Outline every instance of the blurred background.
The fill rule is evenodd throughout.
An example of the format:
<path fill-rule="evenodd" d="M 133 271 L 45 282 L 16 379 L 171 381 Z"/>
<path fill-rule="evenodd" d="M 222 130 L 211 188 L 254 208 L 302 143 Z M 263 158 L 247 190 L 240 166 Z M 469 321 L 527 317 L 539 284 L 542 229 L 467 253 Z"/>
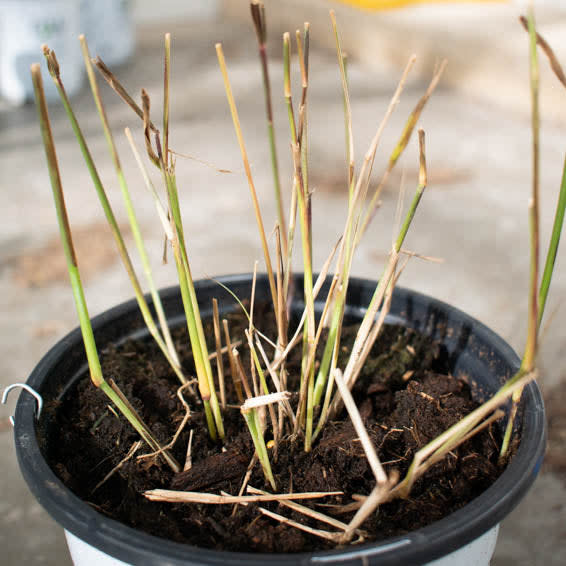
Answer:
<path fill-rule="evenodd" d="M 276 131 L 285 202 L 289 199 L 291 178 L 288 129 L 282 86 L 281 34 L 311 24 L 309 111 L 310 184 L 314 191 L 314 265 L 320 267 L 343 227 L 347 202 L 342 93 L 328 10 L 334 7 L 348 58 L 356 158 L 360 164 L 411 53 L 418 59 L 399 105 L 385 131 L 374 170 L 377 182 L 410 112 L 426 88 L 438 61 L 448 58 L 446 73 L 422 116 L 421 125 L 427 133 L 428 187 L 407 243 L 417 253 L 444 258 L 442 265 L 412 260 L 400 282 L 458 306 L 488 325 L 521 351 L 525 340 L 528 263 L 527 206 L 531 178 L 528 61 L 528 38 L 517 20 L 528 2 L 368 0 L 265 0 Z M 275 224 L 275 213 L 257 45 L 246 0 L 173 1 L 131 0 L 0 0 L 0 387 L 25 379 L 42 355 L 77 323 L 59 241 L 48 176 L 31 94 L 29 63 L 41 60 L 40 45 L 47 42 L 58 54 L 64 81 L 110 197 L 126 232 L 126 217 L 92 97 L 85 84 L 77 35 L 85 32 L 93 55 L 99 53 L 136 98 L 143 86 L 152 98 L 155 120 L 161 120 L 163 33 L 172 33 L 171 148 L 190 157 L 177 156 L 177 175 L 194 277 L 251 271 L 261 252 L 250 199 L 213 46 L 222 40 L 255 180 L 268 230 Z M 550 424 L 549 450 L 543 471 L 526 500 L 504 521 L 493 564 L 497 566 L 557 565 L 566 563 L 566 366 L 561 350 L 565 342 L 566 265 L 560 252 L 539 359 Z M 70 217 L 91 316 L 133 296 L 62 107 L 54 98 L 50 111 Z M 70 565 L 62 531 L 32 498 L 18 472 L 8 418 L 17 395 L 0 411 L 0 543 L 3 565 Z M 542 168 L 541 181 L 543 244 L 548 241 L 566 148 L 566 93 L 541 55 Z M 141 123 L 114 93 L 99 82 L 160 287 L 175 283 L 174 266 L 161 266 L 162 232 L 122 132 L 128 125 L 142 145 Z M 378 278 L 390 245 L 401 177 L 411 197 L 418 169 L 417 147 L 413 139 L 383 193 L 381 208 L 360 246 L 353 274 Z M 542 0 L 536 2 L 538 28 L 566 66 L 566 1 Z M 298 101 L 300 76 L 294 59 L 294 94 Z"/>

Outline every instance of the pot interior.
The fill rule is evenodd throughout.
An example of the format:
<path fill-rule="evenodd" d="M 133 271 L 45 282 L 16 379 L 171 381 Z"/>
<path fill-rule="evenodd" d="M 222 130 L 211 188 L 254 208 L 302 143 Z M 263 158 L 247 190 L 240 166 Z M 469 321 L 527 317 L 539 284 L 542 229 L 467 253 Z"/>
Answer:
<path fill-rule="evenodd" d="M 456 377 L 467 382 L 476 401 L 481 402 L 492 395 L 502 383 L 514 374 L 519 365 L 519 358 L 504 341 L 479 322 L 449 305 L 403 288 L 396 288 L 386 322 L 410 327 L 441 342 L 450 372 Z M 459 517 L 459 512 L 402 539 L 407 564 L 411 563 L 410 556 L 423 556 L 420 548 L 428 538 L 427 561 L 455 547 L 457 541 L 469 542 L 496 524 L 516 503 L 532 482 L 540 466 L 545 433 L 542 401 L 536 385 L 530 384 L 523 395 L 522 412 L 517 421 L 518 426 L 524 428 L 523 438 L 517 454 L 509 466 L 514 475 L 503 481 L 503 476 L 479 498 L 490 502 L 493 512 L 488 516 L 480 509 L 475 510 L 476 515 Z M 43 396 L 47 406 L 55 409 L 58 403 L 88 371 L 81 335 L 77 328 L 48 353 L 33 372 L 28 383 Z M 34 401 L 22 395 L 16 411 L 16 441 L 22 470 L 32 490 L 37 493 L 37 483 L 25 469 L 30 457 L 35 457 L 35 468 L 47 469 L 44 459 L 48 454 L 51 442 L 57 442 L 58 436 L 53 426 L 52 411 L 46 409 L 35 427 L 37 439 L 33 439 L 35 454 L 28 455 L 18 438 L 18 429 L 34 427 L 33 417 Z M 130 338 L 146 338 L 148 334 L 135 301 L 129 301 L 93 318 L 93 327 L 98 348 L 102 350 L 110 344 L 118 344 Z M 217 297 L 221 316 L 240 308 L 236 300 L 214 281 L 197 281 L 197 293 L 203 319 L 212 316 L 211 299 Z M 345 322 L 360 322 L 375 288 L 375 283 L 353 278 L 349 285 Z M 165 312 L 172 327 L 184 324 L 183 308 L 178 288 L 170 288 L 161 292 Z M 71 520 L 66 506 L 71 503 L 50 501 L 56 496 L 50 492 L 46 506 L 52 515 L 73 533 L 78 534 L 84 529 L 76 525 L 76 517 Z M 221 279 L 240 299 L 248 298 L 251 291 L 251 276 L 229 276 Z M 261 274 L 257 282 L 256 301 L 266 300 L 270 297 L 267 277 Z M 327 279 L 316 302 L 317 314 L 321 313 L 330 283 Z M 375 543 L 367 557 L 380 555 L 380 564 L 387 564 L 388 546 L 382 544 L 383 552 L 375 552 Z M 161 541 L 175 556 L 183 554 L 182 544 Z M 508 494 L 504 503 L 494 503 L 493 494 L 499 487 Z M 103 521 L 97 526 L 102 533 L 107 529 L 116 532 L 118 523 L 108 520 L 109 528 Z M 305 307 L 299 300 L 291 307 L 297 320 Z M 438 534 L 439 524 L 448 521 L 452 533 Z M 79 512 L 87 523 L 92 522 L 92 508 Z M 120 524 L 125 530 L 124 541 L 132 537 L 133 530 Z M 295 289 L 302 290 L 301 276 L 295 278 Z M 125 542 L 112 543 L 123 550 Z M 62 485 L 51 472 L 50 480 Z M 289 555 L 299 561 L 301 555 Z M 475 509 L 475 502 L 466 506 Z M 252 562 L 262 557 L 254 555 Z M 341 554 L 337 550 L 332 556 Z M 41 461 L 36 457 L 41 453 Z"/>

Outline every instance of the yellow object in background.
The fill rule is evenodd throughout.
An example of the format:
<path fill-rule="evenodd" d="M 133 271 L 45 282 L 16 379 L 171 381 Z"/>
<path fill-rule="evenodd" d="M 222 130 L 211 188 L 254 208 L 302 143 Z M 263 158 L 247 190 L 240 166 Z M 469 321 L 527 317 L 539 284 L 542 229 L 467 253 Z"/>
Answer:
<path fill-rule="evenodd" d="M 339 0 L 340 2 L 367 10 L 386 10 L 404 7 L 412 5 L 437 4 L 442 3 L 446 4 L 453 3 L 463 4 L 482 3 L 502 3 L 510 1 L 508 0 Z"/>

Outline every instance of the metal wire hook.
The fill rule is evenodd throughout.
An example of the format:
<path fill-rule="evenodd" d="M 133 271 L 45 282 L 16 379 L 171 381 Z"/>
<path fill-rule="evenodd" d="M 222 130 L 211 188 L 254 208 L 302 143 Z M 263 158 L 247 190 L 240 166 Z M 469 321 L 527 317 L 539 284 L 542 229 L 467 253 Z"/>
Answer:
<path fill-rule="evenodd" d="M 23 389 L 33 396 L 36 400 L 37 404 L 36 416 L 36 420 L 39 419 L 43 406 L 43 400 L 42 396 L 38 393 L 31 387 L 24 383 L 15 383 L 6 387 L 3 392 L 1 402 L 2 404 L 6 404 L 9 393 L 15 388 L 19 388 Z M 15 425 L 14 416 L 10 416 L 9 420 L 14 427 Z"/>

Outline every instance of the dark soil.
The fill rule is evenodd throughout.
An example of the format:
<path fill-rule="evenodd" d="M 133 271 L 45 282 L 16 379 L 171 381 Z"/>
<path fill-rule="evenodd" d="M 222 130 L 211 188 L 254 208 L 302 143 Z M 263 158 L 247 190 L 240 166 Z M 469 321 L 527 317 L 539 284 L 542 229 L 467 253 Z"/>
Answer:
<path fill-rule="evenodd" d="M 57 409 L 56 426 L 60 432 L 58 440 L 49 449 L 48 459 L 64 483 L 75 493 L 104 514 L 156 536 L 215 549 L 267 552 L 299 552 L 332 547 L 331 543 L 275 521 L 260 514 L 256 504 L 240 505 L 233 515 L 234 505 L 173 504 L 150 502 L 142 495 L 145 490 L 159 488 L 237 494 L 253 454 L 253 444 L 239 410 L 227 408 L 224 417 L 227 439 L 225 452 L 208 438 L 201 405 L 189 398 L 193 416 L 171 451 L 180 463 L 184 463 L 190 429 L 194 429 L 191 471 L 175 475 L 160 458 L 136 459 L 145 446 L 96 490 L 96 486 L 123 459 L 138 438 L 129 425 L 110 408 L 106 397 L 85 377 Z M 443 348 L 411 330 L 386 325 L 353 392 L 366 426 L 387 472 L 396 469 L 403 476 L 415 451 L 476 407 L 467 385 L 448 375 Z M 497 462 L 498 449 L 496 429 L 488 429 L 449 454 L 417 482 L 409 499 L 386 503 L 363 526 L 373 540 L 399 535 L 429 524 L 457 510 L 484 491 L 501 474 Z M 347 522 L 354 513 L 339 515 L 325 504 L 348 504 L 355 494 L 368 494 L 376 483 L 346 412 L 336 422 L 329 422 L 310 453 L 304 453 L 302 441 L 282 440 L 277 460 L 271 461 L 279 492 L 342 491 L 342 496 L 303 503 Z M 170 441 L 186 412 L 176 395 L 179 383 L 152 342 L 131 342 L 105 350 L 102 361 L 105 375 L 114 379 L 163 445 Z M 326 527 L 273 502 L 261 506 L 316 528 Z M 191 373 L 191 358 L 184 328 L 175 332 L 187 373 Z M 255 466 L 250 481 L 251 486 L 270 491 L 259 465 Z M 230 324 L 233 339 L 247 322 L 233 315 Z M 225 368 L 228 400 L 235 404 L 227 362 Z M 344 354 L 356 328 L 345 329 Z M 297 371 L 291 373 L 289 390 L 299 389 L 291 382 Z M 256 321 L 262 317 L 256 310 Z"/>

